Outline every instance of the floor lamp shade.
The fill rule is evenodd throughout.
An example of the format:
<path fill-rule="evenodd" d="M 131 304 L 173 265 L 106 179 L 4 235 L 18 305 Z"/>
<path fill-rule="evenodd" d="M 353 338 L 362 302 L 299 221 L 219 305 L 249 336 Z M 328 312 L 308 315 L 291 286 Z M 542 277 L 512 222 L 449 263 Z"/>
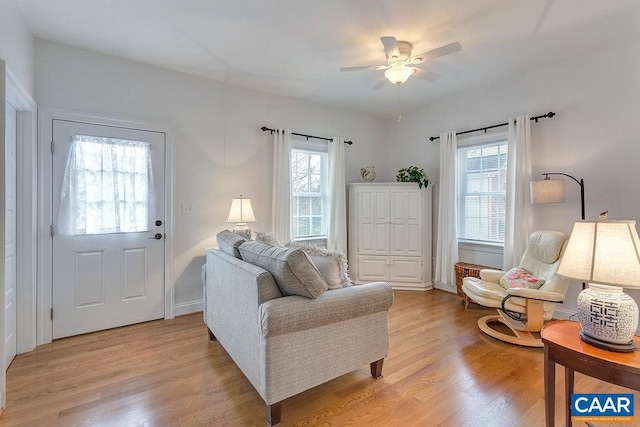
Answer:
<path fill-rule="evenodd" d="M 238 234 L 242 235 L 249 239 L 251 236 L 251 230 L 247 227 L 247 223 L 256 222 L 257 220 L 254 215 L 250 199 L 241 197 L 232 199 L 231 207 L 226 222 L 235 223 L 237 224 L 233 231 Z"/>
<path fill-rule="evenodd" d="M 561 203 L 565 202 L 565 187 L 563 179 L 551 179 L 549 175 L 559 175 L 567 177 L 573 180 L 579 185 L 580 189 L 581 215 L 581 219 L 585 220 L 585 188 L 583 179 L 578 179 L 568 174 L 557 172 L 546 172 L 541 174 L 545 176 L 545 179 L 541 181 L 531 181 L 530 184 L 531 203 Z"/>
<path fill-rule="evenodd" d="M 599 347 L 615 351 L 633 351 L 634 347 L 632 339 L 638 325 L 638 308 L 636 302 L 623 292 L 622 288 L 640 288 L 640 242 L 634 221 L 620 221 L 601 220 L 597 221 L 579 221 L 575 223 L 572 233 L 558 269 L 558 275 L 589 283 L 589 287 L 581 292 L 578 298 L 578 317 L 582 326 L 581 337 L 584 341 Z"/>
<path fill-rule="evenodd" d="M 565 202 L 565 181 L 562 179 L 544 179 L 546 180 L 532 181 L 530 183 L 530 190 L 531 203 L 539 204 L 552 203 L 561 203 Z"/>

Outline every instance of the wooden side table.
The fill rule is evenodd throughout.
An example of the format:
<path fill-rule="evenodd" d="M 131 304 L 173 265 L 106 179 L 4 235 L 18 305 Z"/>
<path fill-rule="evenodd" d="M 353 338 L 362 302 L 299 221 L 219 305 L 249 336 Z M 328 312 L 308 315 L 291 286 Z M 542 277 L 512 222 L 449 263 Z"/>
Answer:
<path fill-rule="evenodd" d="M 571 426 L 571 415 L 570 411 L 571 395 L 574 390 L 574 371 L 614 384 L 640 391 L 640 350 L 628 353 L 619 353 L 601 349 L 592 346 L 579 339 L 579 333 L 581 326 L 577 321 L 559 320 L 548 324 L 541 330 L 541 335 L 544 346 L 544 377 L 546 426 L 555 426 L 555 363 L 561 364 L 565 369 L 565 414 L 566 426 Z M 634 336 L 634 341 L 640 349 L 640 338 Z"/>

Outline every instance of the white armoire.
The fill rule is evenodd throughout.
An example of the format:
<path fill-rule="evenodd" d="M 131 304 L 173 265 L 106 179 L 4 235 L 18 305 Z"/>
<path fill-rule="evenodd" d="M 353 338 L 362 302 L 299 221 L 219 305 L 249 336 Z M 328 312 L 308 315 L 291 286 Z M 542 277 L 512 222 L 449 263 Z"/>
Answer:
<path fill-rule="evenodd" d="M 416 183 L 355 183 L 349 185 L 348 255 L 350 276 L 355 283 L 365 283 L 375 281 L 385 281 L 397 290 L 418 290 L 422 291 L 432 289 L 431 237 L 432 233 L 432 190 L 430 185 L 427 189 L 420 189 Z"/>

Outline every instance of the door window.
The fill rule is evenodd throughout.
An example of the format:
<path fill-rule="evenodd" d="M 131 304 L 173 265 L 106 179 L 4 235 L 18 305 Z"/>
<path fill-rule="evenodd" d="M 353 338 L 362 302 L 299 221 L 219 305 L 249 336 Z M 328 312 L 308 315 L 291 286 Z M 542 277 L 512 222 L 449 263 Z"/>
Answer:
<path fill-rule="evenodd" d="M 57 233 L 68 235 L 80 235 L 137 232 L 147 231 L 153 228 L 154 210 L 154 200 L 153 177 L 150 152 L 151 147 L 148 142 L 73 134 L 63 181 L 57 225 Z"/>

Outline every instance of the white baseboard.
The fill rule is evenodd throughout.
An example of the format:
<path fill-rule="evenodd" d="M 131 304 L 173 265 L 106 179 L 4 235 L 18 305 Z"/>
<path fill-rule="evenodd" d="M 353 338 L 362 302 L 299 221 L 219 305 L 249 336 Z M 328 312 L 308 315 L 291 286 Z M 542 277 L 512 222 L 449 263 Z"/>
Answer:
<path fill-rule="evenodd" d="M 418 291 L 425 291 L 433 289 L 433 285 L 430 283 L 412 283 L 392 282 L 388 282 L 391 287 L 395 290 Z"/>
<path fill-rule="evenodd" d="M 204 310 L 203 309 L 203 300 L 197 300 L 199 301 L 194 301 L 182 303 L 179 303 L 174 306 L 175 308 L 174 312 L 176 316 L 188 314 Z"/>
<path fill-rule="evenodd" d="M 438 289 L 456 294 L 457 292 L 456 287 L 454 283 L 450 284 L 437 282 L 434 282 L 433 288 Z"/>

